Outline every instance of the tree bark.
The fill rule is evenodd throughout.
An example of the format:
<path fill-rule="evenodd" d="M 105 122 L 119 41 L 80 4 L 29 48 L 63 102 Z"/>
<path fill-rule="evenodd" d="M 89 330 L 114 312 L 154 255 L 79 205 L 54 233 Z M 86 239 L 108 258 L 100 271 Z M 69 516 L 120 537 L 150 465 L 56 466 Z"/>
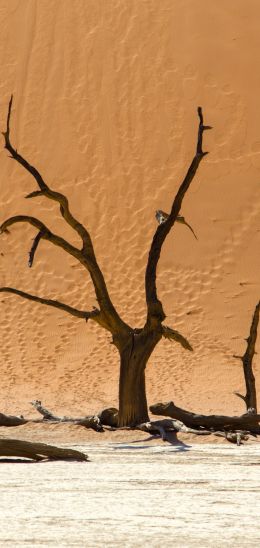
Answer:
<path fill-rule="evenodd" d="M 83 426 L 87 428 L 90 428 L 96 431 L 100 432 L 104 431 L 102 425 L 98 416 L 87 416 L 78 418 L 68 417 L 66 416 L 62 417 L 58 417 L 41 405 L 41 401 L 36 400 L 31 403 L 36 410 L 42 415 L 43 419 L 26 419 L 22 416 L 14 416 L 6 415 L 0 412 L 0 427 L 4 426 L 7 427 L 13 427 L 22 425 L 26 424 L 30 422 L 36 423 L 59 422 L 64 422 Z"/>
<path fill-rule="evenodd" d="M 156 345 L 161 338 L 162 334 L 156 331 L 140 332 L 133 330 L 125 344 L 119 344 L 120 360 L 119 402 L 119 415 L 118 426 L 135 426 L 138 424 L 149 421 L 147 401 L 146 397 L 145 378 L 145 371 L 148 360 Z"/>
<path fill-rule="evenodd" d="M 134 359 L 127 360 L 121 359 L 120 370 L 119 397 L 119 426 L 134 426 L 139 423 L 149 421 L 148 410 L 145 386 L 145 371 L 146 363 L 141 360 L 132 360 Z"/>
<path fill-rule="evenodd" d="M 55 446 L 37 442 L 30 442 L 22 440 L 12 439 L 0 439 L 0 457 L 20 457 L 37 461 L 49 459 L 50 460 L 64 460 L 87 461 L 88 459 L 87 455 L 77 450 L 66 448 L 62 448 Z"/>
<path fill-rule="evenodd" d="M 246 338 L 247 346 L 246 351 L 242 357 L 238 356 L 233 356 L 242 360 L 244 376 L 246 388 L 246 395 L 244 396 L 239 393 L 235 392 L 235 394 L 245 401 L 246 406 L 248 411 L 257 413 L 257 398 L 255 382 L 255 377 L 253 371 L 253 365 L 252 365 L 254 354 L 256 354 L 255 348 L 257 337 L 257 332 L 259 320 L 260 300 L 255 308 L 250 329 L 250 333 L 247 339 Z"/>

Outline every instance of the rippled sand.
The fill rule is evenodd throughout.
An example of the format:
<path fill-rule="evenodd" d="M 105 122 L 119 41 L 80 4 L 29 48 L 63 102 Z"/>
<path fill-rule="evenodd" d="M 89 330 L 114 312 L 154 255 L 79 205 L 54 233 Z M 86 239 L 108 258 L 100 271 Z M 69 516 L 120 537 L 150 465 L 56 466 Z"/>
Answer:
<path fill-rule="evenodd" d="M 259 513 L 260 509 L 259 491 L 260 487 L 260 448 L 259 444 L 238 447 L 229 445 L 161 446 L 150 446 L 143 444 L 114 444 L 85 445 L 80 448 L 89 454 L 90 463 L 0 463 L 1 501 L 0 545 L 31 548 L 37 546 L 119 547 L 150 546 L 154 547 L 171 546 L 179 547 L 236 546 L 251 547 L 260 545 Z"/>
<path fill-rule="evenodd" d="M 98 262 L 103 272 L 112 301 L 124 321 L 133 327 L 141 327 L 146 322 L 145 273 L 148 254 L 156 227 L 155 210 L 161 209 L 167 212 L 192 159 L 197 137 L 197 106 L 202 105 L 206 124 L 213 126 L 213 130 L 205 134 L 204 145 L 210 154 L 204 158 L 180 210 L 199 237 L 197 241 L 187 228 L 177 223 L 164 244 L 158 267 L 158 292 L 167 316 L 166 324 L 180 331 L 195 349 L 192 354 L 166 340 L 160 342 L 151 357 L 147 370 L 147 393 L 149 404 L 173 399 L 177 405 L 199 413 L 241 414 L 245 411 L 244 404 L 233 392 L 245 393 L 242 365 L 232 356 L 243 355 L 253 311 L 260 295 L 260 192 L 260 111 L 259 104 L 260 72 L 256 67 L 260 49 L 260 0 L 102 0 L 0 0 L 0 90 L 0 131 L 5 131 L 9 95 L 14 94 L 11 135 L 13 145 L 29 162 L 37 167 L 50 188 L 67 195 L 72 212 L 91 234 Z M 88 414 L 118 404 L 119 355 L 108 334 L 97 326 L 59 311 L 3 292 L 0 305 L 0 362 L 1 412 L 29 415 L 31 411 L 30 400 L 38 399 L 57 414 Z M 39 296 L 60 301 L 82 310 L 90 310 L 97 304 L 91 279 L 82 266 L 62 250 L 43 240 L 37 250 L 33 268 L 27 269 L 28 252 L 37 232 L 24 224 L 15 226 L 0 238 L 0 286 L 11 286 Z M 33 215 L 76 247 L 82 246 L 78 236 L 62 219 L 56 203 L 41 196 L 29 201 L 23 198 L 37 188 L 34 178 L 9 157 L 0 136 L 0 221 L 17 214 Z M 256 380 L 260 379 L 260 361 L 256 355 L 254 362 Z"/>

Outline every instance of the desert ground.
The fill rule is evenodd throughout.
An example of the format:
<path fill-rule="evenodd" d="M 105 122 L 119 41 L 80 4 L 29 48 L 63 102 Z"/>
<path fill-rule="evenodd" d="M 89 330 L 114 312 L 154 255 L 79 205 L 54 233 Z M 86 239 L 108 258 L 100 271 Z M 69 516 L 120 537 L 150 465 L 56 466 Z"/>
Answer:
<path fill-rule="evenodd" d="M 66 463 L 14 464 L 6 463 L 0 467 L 1 495 L 6 503 L 1 510 L 0 535 L 2 546 L 23 548 L 76 547 L 135 547 L 150 546 L 154 548 L 170 547 L 174 544 L 178 548 L 222 547 L 227 545 L 248 548 L 259 547 L 260 534 L 257 526 L 259 515 L 259 448 L 246 446 L 207 445 L 183 446 L 149 446 L 140 442 L 130 445 L 123 443 L 112 443 L 100 446 L 92 443 L 83 447 L 89 455 L 90 461 L 85 463 Z"/>

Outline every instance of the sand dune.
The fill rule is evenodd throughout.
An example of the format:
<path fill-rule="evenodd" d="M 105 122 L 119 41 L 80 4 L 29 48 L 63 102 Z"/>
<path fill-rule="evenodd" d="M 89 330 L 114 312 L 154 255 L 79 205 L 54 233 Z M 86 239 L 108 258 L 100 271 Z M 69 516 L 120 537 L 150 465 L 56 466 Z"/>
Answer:
<path fill-rule="evenodd" d="M 242 412 L 243 404 L 232 392 L 243 391 L 242 366 L 232 355 L 243 353 L 253 311 L 260 294 L 259 272 L 260 260 L 260 114 L 259 101 L 260 73 L 256 66 L 260 47 L 259 24 L 260 7 L 258 0 L 235 0 L 214 2 L 189 0 L 109 1 L 80 0 L 76 2 L 0 0 L 1 39 L 0 126 L 4 131 L 9 97 L 13 93 L 12 141 L 21 153 L 38 168 L 49 186 L 68 195 L 72 212 L 88 227 L 113 300 L 123 319 L 139 327 L 145 319 L 144 275 L 148 252 L 156 224 L 155 209 L 169 211 L 173 198 L 193 155 L 197 128 L 196 107 L 202 104 L 206 122 L 215 128 L 205 136 L 205 148 L 211 152 L 203 161 L 184 203 L 182 213 L 198 235 L 198 242 L 184 225 L 177 225 L 166 241 L 159 266 L 158 289 L 167 313 L 167 324 L 181 331 L 195 348 L 192 354 L 167 341 L 161 342 L 151 358 L 147 371 L 148 402 L 172 399 L 180 406 L 204 412 Z M 107 333 L 94 325 L 11 295 L 1 294 L 0 323 L 1 411 L 29 413 L 31 399 L 39 398 L 58 412 L 89 412 L 117 403 L 118 357 Z M 16 226 L 0 239 L 0 285 L 8 285 L 45 297 L 60 299 L 73 306 L 86 308 L 96 304 L 93 288 L 87 274 L 73 259 L 44 241 L 40 245 L 32 270 L 27 267 L 28 251 L 35 232 L 32 227 Z M 23 169 L 8 158 L 2 140 L 0 185 L 1 221 L 14 214 L 35 214 L 56 232 L 76 244 L 77 237 L 61 218 L 57 206 L 43 197 L 25 201 L 25 195 L 36 189 L 34 181 Z M 260 391 L 260 360 L 256 355 L 255 370 Z"/>

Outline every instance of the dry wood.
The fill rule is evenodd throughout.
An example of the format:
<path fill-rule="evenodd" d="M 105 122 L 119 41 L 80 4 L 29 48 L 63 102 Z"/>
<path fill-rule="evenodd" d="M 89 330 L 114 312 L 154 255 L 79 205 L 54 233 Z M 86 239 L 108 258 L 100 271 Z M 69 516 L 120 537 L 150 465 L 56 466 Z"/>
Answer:
<path fill-rule="evenodd" d="M 118 427 L 118 409 L 111 407 L 113 408 L 106 408 L 101 411 L 97 415 L 102 425 L 114 427 Z"/>
<path fill-rule="evenodd" d="M 76 317 L 82 318 L 86 320 L 91 319 L 97 318 L 99 315 L 99 311 L 95 308 L 91 311 L 82 311 L 74 308 L 64 303 L 62 303 L 56 300 L 47 299 L 41 298 L 19 290 L 9 287 L 1 287 L 0 292 L 5 292 L 12 293 L 19 296 L 35 302 L 57 308 L 66 312 Z"/>
<path fill-rule="evenodd" d="M 178 407 L 171 401 L 166 403 L 158 403 L 150 406 L 150 410 L 153 414 L 158 415 L 168 416 L 181 421 L 187 426 L 191 428 L 216 430 L 234 431 L 235 430 L 244 430 L 258 434 L 260 434 L 260 428 L 259 424 L 260 420 L 260 415 L 252 414 L 245 414 L 241 416 L 204 415 L 197 414 L 189 412 Z"/>
<path fill-rule="evenodd" d="M 62 417 L 58 417 L 44 407 L 39 400 L 36 400 L 30 403 L 34 406 L 33 407 L 44 417 L 41 419 L 26 419 L 22 417 L 6 415 L 0 412 L 0 426 L 13 427 L 29 423 L 57 422 L 64 423 L 64 422 L 82 426 L 92 429 L 99 432 L 103 431 L 103 428 L 99 418 L 93 415 L 78 418 L 68 417 L 66 416 Z"/>
<path fill-rule="evenodd" d="M 102 273 L 97 262 L 91 238 L 87 230 L 72 214 L 69 208 L 68 198 L 63 194 L 50 189 L 37 169 L 28 162 L 12 145 L 10 139 L 10 123 L 12 110 L 13 96 L 11 96 L 8 108 L 6 130 L 3 134 L 5 141 L 5 148 L 10 152 L 10 157 L 16 161 L 33 176 L 40 190 L 34 191 L 27 195 L 27 199 L 39 196 L 43 196 L 59 203 L 61 215 L 64 219 L 78 234 L 82 241 L 82 249 L 77 248 L 59 236 L 53 233 L 38 219 L 34 217 L 21 215 L 12 217 L 6 220 L 0 227 L 0 232 L 4 232 L 12 225 L 18 223 L 28 223 L 37 228 L 38 234 L 35 239 L 29 255 L 29 266 L 32 266 L 35 253 L 40 241 L 44 239 L 49 241 L 62 249 L 74 257 L 89 271 L 95 290 L 96 295 L 100 308 L 100 313 L 92 315 L 88 317 L 101 325 L 107 329 L 113 334 L 119 331 L 125 332 L 130 329 L 121 319 L 111 301 L 105 281 Z M 37 301 L 47 305 L 55 306 L 47 299 L 41 299 Z M 36 299 L 23 292 L 19 292 L 20 296 L 34 300 Z M 18 292 L 15 288 L 2 288 L 2 291 L 7 291 Z"/>
<path fill-rule="evenodd" d="M 21 416 L 16 416 L 6 415 L 2 413 L 0 413 L 0 426 L 4 426 L 9 427 L 22 425 L 27 423 L 28 421 Z"/>
<path fill-rule="evenodd" d="M 235 394 L 244 400 L 248 411 L 252 413 L 257 413 L 257 398 L 256 393 L 255 380 L 252 363 L 255 352 L 255 346 L 257 338 L 257 332 L 259 320 L 259 315 L 260 303 L 259 301 L 255 308 L 254 314 L 252 320 L 249 337 L 246 339 L 247 345 L 246 351 L 242 357 L 234 356 L 242 360 L 244 376 L 246 388 L 246 395 L 244 396 L 239 393 L 235 392 Z"/>
<path fill-rule="evenodd" d="M 202 109 L 198 106 L 199 125 L 196 151 L 193 159 L 185 177 L 179 188 L 172 205 L 171 211 L 166 221 L 159 225 L 154 235 L 150 250 L 146 271 L 145 281 L 147 310 L 147 324 L 152 325 L 160 323 L 164 320 L 166 316 L 164 312 L 162 304 L 157 295 L 156 280 L 156 274 L 157 266 L 160 256 L 163 244 L 167 236 L 174 225 L 180 212 L 184 196 L 188 190 L 193 179 L 197 171 L 202 158 L 208 153 L 203 151 L 202 148 L 203 132 L 206 130 L 211 129 L 211 126 L 205 126 L 203 120 Z"/>
<path fill-rule="evenodd" d="M 30 251 L 29 254 L 28 266 L 31 268 L 33 264 L 35 254 L 41 239 L 43 236 L 43 232 L 41 231 L 40 230 L 35 238 L 34 238 L 32 246 Z"/>
<path fill-rule="evenodd" d="M 161 420 L 151 421 L 138 425 L 136 428 L 143 431 L 151 433 L 153 435 L 159 433 L 163 441 L 167 441 L 167 432 L 175 431 L 179 432 L 192 434 L 197 435 L 215 435 L 219 437 L 223 437 L 232 443 L 237 443 L 235 444 L 240 445 L 242 441 L 247 441 L 249 437 L 250 432 L 235 431 L 237 432 L 224 432 L 211 430 L 201 429 L 202 430 L 187 427 L 184 423 L 178 420 L 172 419 L 163 419 Z"/>
<path fill-rule="evenodd" d="M 87 461 L 88 459 L 87 455 L 77 450 L 66 448 L 62 448 L 42 443 L 29 442 L 21 440 L 11 439 L 0 439 L 0 457 L 20 457 L 37 461 L 46 460 L 64 460 Z"/>
<path fill-rule="evenodd" d="M 164 338 L 175 341 L 182 345 L 183 347 L 184 348 L 190 351 L 194 351 L 188 340 L 176 330 L 173 329 L 165 325 L 162 325 L 162 334 Z"/>
<path fill-rule="evenodd" d="M 103 429 L 98 416 L 87 416 L 79 418 L 67 417 L 69 416 L 60 417 L 56 416 L 50 411 L 43 406 L 40 400 L 35 400 L 31 402 L 31 403 L 34 408 L 43 416 L 43 420 L 45 421 L 60 422 L 64 423 L 65 422 L 83 426 L 87 428 L 91 428 L 97 431 L 103 431 Z"/>

